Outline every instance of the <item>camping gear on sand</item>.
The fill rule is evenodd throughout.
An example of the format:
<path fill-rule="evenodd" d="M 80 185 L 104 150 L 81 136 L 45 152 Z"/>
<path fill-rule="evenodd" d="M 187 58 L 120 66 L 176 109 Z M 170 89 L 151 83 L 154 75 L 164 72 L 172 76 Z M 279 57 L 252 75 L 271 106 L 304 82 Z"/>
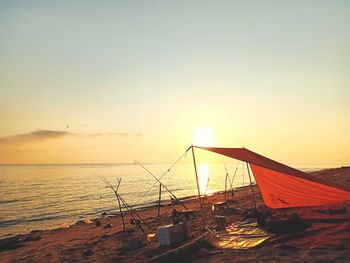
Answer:
<path fill-rule="evenodd" d="M 151 243 L 156 241 L 157 239 L 156 234 L 154 233 L 151 233 L 147 234 L 147 241 Z"/>
<path fill-rule="evenodd" d="M 217 202 L 212 204 L 212 211 L 217 212 L 224 212 L 227 208 L 228 210 L 228 204 L 225 200 L 224 202 Z"/>
<path fill-rule="evenodd" d="M 299 232 L 304 230 L 308 227 L 312 225 L 304 220 L 297 215 L 299 214 L 293 213 L 293 214 L 271 215 L 269 215 L 266 219 L 265 227 L 267 231 L 271 232 L 272 233 L 294 233 Z"/>
<path fill-rule="evenodd" d="M 306 221 L 300 217 L 297 213 L 293 213 L 279 209 L 275 210 L 267 207 L 261 206 L 257 208 L 256 213 L 257 222 L 259 226 L 265 229 L 271 233 L 296 233 L 304 230 L 312 225 L 310 222 Z"/>
<path fill-rule="evenodd" d="M 179 218 L 181 219 L 185 219 L 189 220 L 194 218 L 194 211 L 190 209 L 186 210 L 184 210 L 178 211 Z"/>
<path fill-rule="evenodd" d="M 218 249 L 239 249 L 244 250 L 261 245 L 265 241 L 271 237 L 271 234 L 266 231 L 258 226 L 257 223 L 250 219 L 243 221 L 238 221 L 226 227 L 225 230 L 209 231 L 212 235 L 207 240 Z"/>
<path fill-rule="evenodd" d="M 217 230 L 224 230 L 226 227 L 226 218 L 227 217 L 218 215 L 213 219 L 215 219 L 216 227 Z"/>
<path fill-rule="evenodd" d="M 183 241 L 185 238 L 185 233 L 184 224 L 185 223 L 181 222 L 178 224 L 172 224 L 161 226 L 157 228 L 157 233 L 158 241 L 160 245 L 170 245 Z"/>

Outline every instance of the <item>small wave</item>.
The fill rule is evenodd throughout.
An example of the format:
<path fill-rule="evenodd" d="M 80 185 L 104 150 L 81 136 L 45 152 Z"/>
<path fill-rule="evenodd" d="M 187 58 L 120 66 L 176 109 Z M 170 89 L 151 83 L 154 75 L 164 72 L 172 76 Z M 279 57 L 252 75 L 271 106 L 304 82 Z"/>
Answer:
<path fill-rule="evenodd" d="M 35 199 L 38 196 L 30 196 L 32 197 L 27 197 L 19 199 L 2 200 L 0 200 L 0 204 L 7 204 L 21 202 L 31 201 Z"/>

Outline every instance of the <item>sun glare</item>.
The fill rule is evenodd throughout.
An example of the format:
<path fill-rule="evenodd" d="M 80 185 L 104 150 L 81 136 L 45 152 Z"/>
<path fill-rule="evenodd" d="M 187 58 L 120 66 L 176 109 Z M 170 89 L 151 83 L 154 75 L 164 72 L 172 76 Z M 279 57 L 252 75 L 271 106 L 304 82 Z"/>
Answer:
<path fill-rule="evenodd" d="M 194 133 L 194 144 L 198 146 L 208 146 L 206 147 L 212 146 L 214 145 L 214 141 L 213 130 L 210 128 L 199 128 L 201 129 L 196 129 Z"/>

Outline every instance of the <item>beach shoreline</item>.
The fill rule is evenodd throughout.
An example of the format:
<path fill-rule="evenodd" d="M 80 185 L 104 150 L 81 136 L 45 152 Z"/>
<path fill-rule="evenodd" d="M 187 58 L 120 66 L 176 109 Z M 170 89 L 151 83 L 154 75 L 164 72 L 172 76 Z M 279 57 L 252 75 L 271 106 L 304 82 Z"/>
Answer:
<path fill-rule="evenodd" d="M 173 248 L 161 247 L 155 242 L 149 242 L 138 228 L 130 223 L 130 217 L 126 214 L 126 231 L 123 231 L 120 216 L 110 216 L 92 219 L 88 221 L 79 221 L 72 225 L 57 229 L 37 231 L 0 239 L 0 256 L 1 262 L 70 262 L 74 261 L 95 262 L 143 262 L 167 252 Z M 349 226 L 349 220 L 335 226 L 330 223 L 322 223 L 316 222 L 313 227 L 319 231 L 333 231 L 325 236 L 326 240 L 318 240 L 313 232 L 308 233 L 309 237 L 302 239 L 304 243 L 292 239 L 287 242 L 283 240 L 283 244 L 298 247 L 297 252 L 281 249 L 282 242 L 276 241 L 255 250 L 255 257 L 263 256 L 267 260 L 284 260 L 287 255 L 293 258 L 302 256 L 307 259 L 322 258 L 322 259 L 339 261 L 350 258 L 349 245 L 350 235 L 342 230 Z M 173 209 L 182 210 L 181 205 L 177 204 L 173 205 L 169 204 L 161 206 L 161 216 L 157 218 L 158 206 L 137 209 L 137 211 L 150 227 L 149 229 L 144 226 L 146 233 L 155 233 L 158 226 L 171 223 L 171 213 Z M 181 198 L 188 208 L 194 210 L 195 218 L 186 224 L 189 230 L 187 243 L 195 240 L 205 232 L 201 225 L 201 217 L 199 211 L 199 204 L 197 196 L 190 196 Z M 231 221 L 241 220 L 254 206 L 251 196 L 250 187 L 246 186 L 235 191 L 235 199 L 236 203 L 232 205 L 235 209 L 235 213 L 230 216 Z M 233 252 L 228 250 L 222 250 L 217 254 L 211 253 L 219 249 L 198 248 L 191 253 L 198 262 L 220 262 L 228 259 Z M 344 167 L 311 172 L 312 175 L 344 184 L 350 185 L 350 168 Z M 205 219 L 207 228 L 215 228 L 215 223 L 211 211 L 211 204 L 220 201 L 224 201 L 224 192 L 217 192 L 205 198 Z M 253 261 L 251 251 L 239 251 L 240 259 L 247 261 Z M 332 244 L 330 249 L 322 249 L 327 242 Z M 134 247 L 128 248 L 131 239 L 136 242 Z M 263 204 L 261 199 L 258 195 L 258 205 Z M 254 190 L 257 194 L 259 189 L 254 185 Z M 332 232 L 335 235 L 337 242 L 333 240 Z M 96 222 L 100 222 L 100 226 L 96 226 Z M 309 243 L 314 245 L 308 248 Z"/>

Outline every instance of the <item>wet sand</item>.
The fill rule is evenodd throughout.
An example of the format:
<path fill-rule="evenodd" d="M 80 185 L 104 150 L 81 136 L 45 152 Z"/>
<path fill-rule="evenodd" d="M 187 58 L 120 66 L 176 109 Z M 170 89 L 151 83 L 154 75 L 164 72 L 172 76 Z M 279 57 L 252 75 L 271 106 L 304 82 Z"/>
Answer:
<path fill-rule="evenodd" d="M 268 240 L 258 247 L 247 250 L 220 249 L 207 242 L 208 238 L 208 231 L 202 228 L 202 220 L 199 210 L 199 200 L 195 198 L 184 202 L 187 207 L 194 210 L 195 218 L 187 221 L 186 225 L 188 238 L 185 242 L 169 247 L 160 247 L 157 242 L 147 240 L 143 233 L 134 225 L 130 224 L 130 216 L 125 216 L 126 231 L 123 231 L 121 218 L 117 216 L 95 219 L 89 224 L 82 222 L 65 228 L 43 231 L 33 231 L 29 234 L 17 236 L 0 240 L 0 262 L 145 262 L 149 261 L 160 262 L 267 262 L 350 262 L 350 213 L 349 204 L 345 203 L 338 204 L 339 208 L 345 208 L 345 214 L 337 214 L 317 213 L 315 208 L 308 208 L 294 209 L 288 212 L 297 212 L 303 219 L 311 221 L 313 225 L 302 232 L 293 234 L 275 234 Z M 182 210 L 182 206 L 177 204 L 162 206 L 161 211 L 161 216 L 157 217 L 157 207 L 149 208 L 138 211 L 139 215 L 146 221 L 149 227 L 142 225 L 146 233 L 155 233 L 158 226 L 171 223 L 171 213 L 173 209 Z M 234 201 L 230 203 L 231 210 L 227 217 L 227 223 L 235 222 L 242 219 L 254 206 L 251 195 L 251 187 L 245 187 L 235 192 Z M 310 173 L 315 176 L 350 186 L 350 168 L 335 168 Z M 204 218 L 205 226 L 211 229 L 215 228 L 214 217 L 211 210 L 212 203 L 224 200 L 224 193 L 217 193 L 204 199 Z M 257 195 L 258 205 L 263 204 L 256 186 L 254 190 Z M 101 222 L 100 226 L 94 225 L 97 220 Z M 321 209 L 328 210 L 327 206 Z M 328 209 L 337 208 L 333 206 Z"/>

